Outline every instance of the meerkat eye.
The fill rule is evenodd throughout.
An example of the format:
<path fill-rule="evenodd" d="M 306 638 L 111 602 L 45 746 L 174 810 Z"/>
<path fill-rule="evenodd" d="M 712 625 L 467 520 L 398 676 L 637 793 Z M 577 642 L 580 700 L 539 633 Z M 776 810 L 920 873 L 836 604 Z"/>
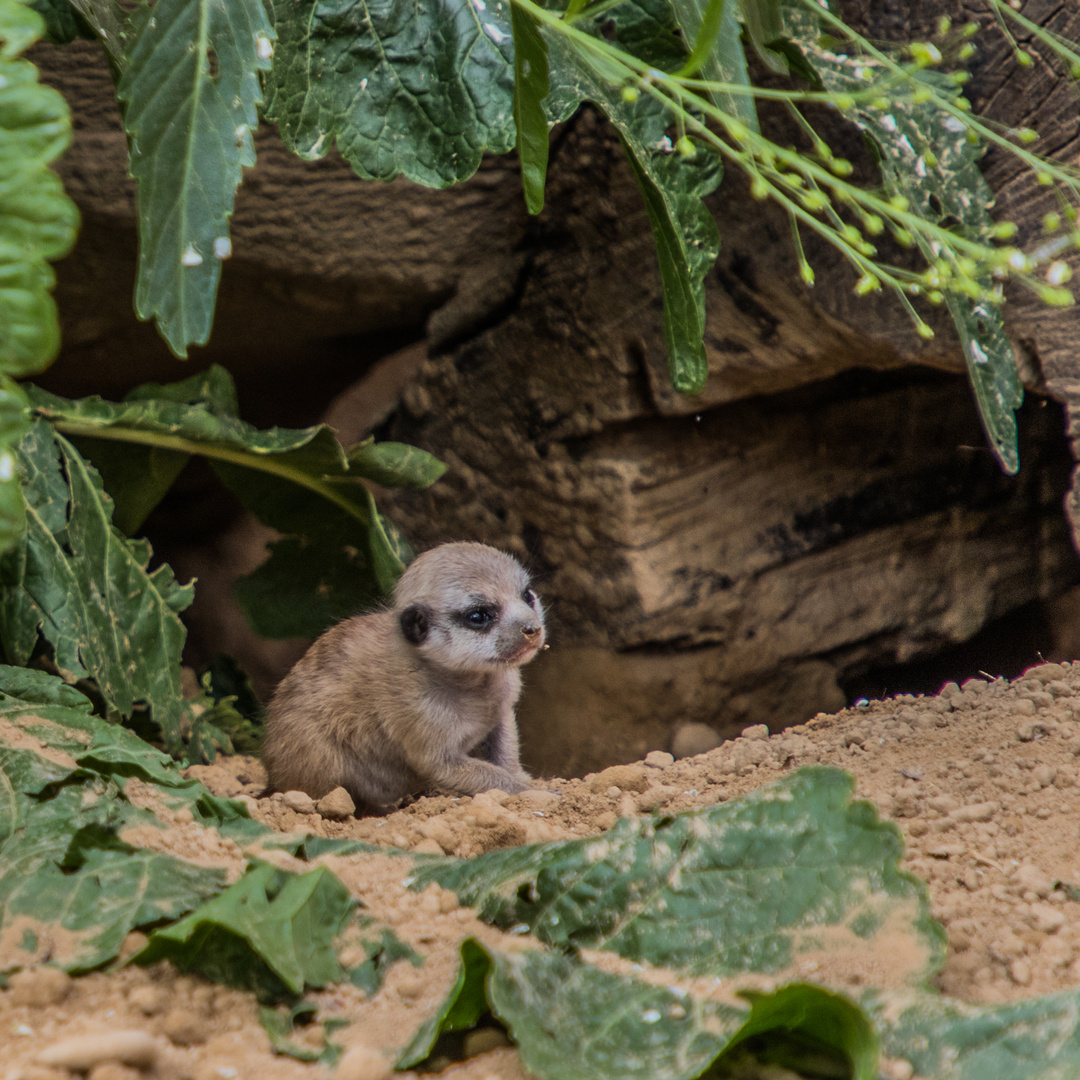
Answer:
<path fill-rule="evenodd" d="M 481 630 L 487 629 L 495 620 L 495 616 L 491 609 L 486 607 L 476 607 L 464 612 L 463 621 L 466 626 L 472 629 Z"/>
<path fill-rule="evenodd" d="M 522 599 L 528 606 L 532 607 L 536 601 L 536 595 L 531 588 L 527 588 L 522 595 Z"/>

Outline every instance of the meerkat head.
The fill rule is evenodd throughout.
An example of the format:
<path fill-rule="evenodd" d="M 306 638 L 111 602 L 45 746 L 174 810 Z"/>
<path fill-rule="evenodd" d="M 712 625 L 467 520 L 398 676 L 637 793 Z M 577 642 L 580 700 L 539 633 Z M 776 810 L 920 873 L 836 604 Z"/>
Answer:
<path fill-rule="evenodd" d="M 405 570 L 394 591 L 394 608 L 403 637 L 425 661 L 450 670 L 471 671 L 522 665 L 530 661 L 544 645 L 545 632 L 543 610 L 525 569 L 511 556 L 480 543 L 447 543 L 422 554 Z"/>

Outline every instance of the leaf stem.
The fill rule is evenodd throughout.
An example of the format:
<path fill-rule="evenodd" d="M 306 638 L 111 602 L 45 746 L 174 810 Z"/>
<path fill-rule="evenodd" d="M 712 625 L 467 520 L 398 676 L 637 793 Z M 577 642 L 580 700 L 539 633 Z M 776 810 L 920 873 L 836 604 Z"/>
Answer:
<path fill-rule="evenodd" d="M 375 524 L 369 490 L 360 477 L 355 478 L 363 487 L 368 499 L 363 507 L 340 494 L 326 478 L 315 477 L 291 466 L 285 465 L 251 451 L 241 451 L 217 444 L 205 443 L 179 436 L 121 426 L 102 426 L 50 417 L 47 411 L 38 411 L 56 430 L 66 434 L 141 444 L 209 458 L 264 472 L 290 481 L 320 495 L 366 526 L 371 528 Z"/>

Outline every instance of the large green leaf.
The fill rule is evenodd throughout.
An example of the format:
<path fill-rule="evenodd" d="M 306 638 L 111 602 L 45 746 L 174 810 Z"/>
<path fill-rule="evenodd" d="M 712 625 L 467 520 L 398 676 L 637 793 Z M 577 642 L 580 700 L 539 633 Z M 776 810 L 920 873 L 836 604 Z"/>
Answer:
<path fill-rule="evenodd" d="M 400 174 L 431 187 L 445 187 L 473 175 L 485 151 L 502 153 L 514 146 L 512 55 L 508 4 L 498 1 L 440 0 L 422 5 L 403 0 L 375 6 L 360 0 L 276 0 L 273 6 L 279 40 L 273 69 L 268 77 L 266 116 L 278 124 L 284 143 L 305 159 L 320 158 L 336 147 L 361 178 L 389 180 Z"/>
<path fill-rule="evenodd" d="M 278 123 L 284 142 L 305 158 L 321 157 L 336 146 L 361 177 L 387 180 L 400 174 L 429 186 L 445 186 L 473 175 L 483 151 L 503 152 L 515 144 L 515 115 L 522 129 L 516 134 L 530 211 L 541 207 L 547 136 L 542 110 L 550 121 L 566 120 L 584 100 L 593 101 L 608 115 L 624 140 L 645 198 L 658 249 L 664 296 L 665 338 L 674 385 L 686 394 L 700 391 L 706 379 L 703 278 L 715 262 L 718 246 L 716 226 L 699 199 L 717 186 L 721 173 L 716 155 L 701 154 L 690 161 L 674 154 L 664 109 L 645 94 L 635 104 L 624 99 L 618 80 L 607 82 L 588 55 L 561 35 L 538 29 L 531 14 L 509 12 L 502 0 L 442 0 L 425 7 L 398 0 L 377 9 L 358 0 L 277 0 L 274 13 L 280 41 L 267 89 L 267 115 Z M 627 0 L 596 18 L 574 23 L 597 37 L 614 25 L 617 42 L 655 66 L 675 71 L 688 57 L 666 0 Z M 722 50 L 727 74 L 739 79 L 736 48 L 727 37 Z M 518 62 L 518 97 L 514 99 L 512 32 L 527 52 Z M 544 79 L 544 44 L 550 78 Z"/>
<path fill-rule="evenodd" d="M 335 939 L 355 905 L 346 888 L 332 873 L 321 867 L 300 875 L 292 875 L 264 862 L 253 867 L 237 883 L 173 926 L 154 932 L 145 948 L 134 958 L 137 963 L 150 964 L 166 958 L 182 971 L 194 970 L 217 981 L 255 991 L 262 1000 L 277 1000 L 301 994 L 306 986 L 320 987 L 345 975 L 333 949 Z"/>
<path fill-rule="evenodd" d="M 462 943 L 459 976 L 440 1009 L 420 1028 L 398 1060 L 398 1068 L 409 1068 L 425 1060 L 439 1033 L 470 1028 L 489 1010 L 507 1027 L 530 1074 L 553 1080 L 597 1080 L 603 1078 L 654 1080 L 692 1080 L 719 1058 L 746 1040 L 764 1036 L 776 1047 L 789 1042 L 795 1053 L 809 1045 L 858 1080 L 870 1080 L 875 1074 L 878 1043 L 864 1011 L 843 996 L 803 983 L 790 984 L 773 993 L 737 992 L 733 986 L 718 986 L 716 997 L 688 992 L 675 972 L 667 971 L 662 981 L 650 980 L 635 973 L 604 970 L 576 955 L 535 949 L 498 951 L 470 939 Z"/>
<path fill-rule="evenodd" d="M 96 472 L 66 439 L 39 418 L 19 445 L 19 467 L 23 474 L 27 508 L 27 530 L 19 545 L 5 557 L 0 572 L 0 636 L 8 659 L 23 665 L 31 658 L 41 637 L 52 647 L 53 659 L 61 675 L 70 682 L 92 677 L 108 706 L 129 717 L 139 702 L 149 707 L 170 752 L 182 753 L 180 659 L 185 632 L 177 614 L 191 603 L 192 587 L 181 587 L 166 564 L 150 571 L 151 548 L 146 541 L 127 541 L 111 523 L 112 504 Z"/>
<path fill-rule="evenodd" d="M 903 846 L 896 826 L 879 821 L 870 804 L 850 801 L 852 779 L 836 770 L 811 768 L 737 801 L 674 817 L 624 819 L 602 837 L 494 852 L 466 862 L 441 861 L 418 867 L 413 876 L 418 888 L 433 880 L 457 893 L 462 902 L 478 906 L 482 917 L 504 928 L 523 924 L 539 939 L 556 947 L 593 948 L 615 952 L 627 959 L 696 974 L 730 975 L 748 971 L 774 973 L 791 968 L 803 953 L 820 949 L 825 927 L 835 948 L 843 937 L 851 947 L 873 949 L 875 937 L 889 927 L 910 933 L 914 962 L 907 976 L 914 986 L 934 975 L 943 959 L 944 936 L 930 917 L 925 885 L 897 867 Z"/>
<path fill-rule="evenodd" d="M 370 440 L 346 452 L 329 427 L 259 430 L 237 418 L 235 392 L 224 369 L 216 368 L 175 385 L 142 387 L 117 404 L 94 397 L 72 401 L 32 388 L 30 392 L 35 412 L 77 440 L 94 462 L 101 458 L 106 487 L 118 500 L 120 520 L 129 529 L 137 528 L 191 454 L 203 455 L 250 512 L 282 535 L 271 545 L 272 557 L 238 585 L 238 594 L 256 631 L 270 637 L 315 636 L 332 623 L 373 602 L 392 587 L 412 553 L 391 524 L 379 514 L 365 479 L 387 486 L 426 487 L 441 475 L 445 466 L 424 451 L 397 443 L 377 444 Z"/>
<path fill-rule="evenodd" d="M 564 120 L 584 101 L 591 101 L 601 109 L 619 133 L 644 199 L 652 228 L 663 289 L 663 328 L 673 387 L 687 395 L 702 391 L 708 372 L 704 343 L 705 313 L 704 279 L 715 263 L 719 248 L 719 234 L 713 217 L 701 200 L 719 184 L 723 172 L 717 155 L 701 151 L 685 158 L 673 145 L 670 116 L 659 102 L 647 95 L 628 101 L 619 84 L 605 77 L 605 71 L 587 51 L 558 34 L 547 32 L 551 90 L 545 103 L 550 119 Z M 682 66 L 687 58 L 669 6 L 662 0 L 628 0 L 596 19 L 580 21 L 580 28 L 598 36 L 613 31 L 618 44 L 657 67 L 669 71 Z"/>
<path fill-rule="evenodd" d="M 994 222 L 988 213 L 995 199 L 977 164 L 986 147 L 970 139 L 967 127 L 933 100 L 918 102 L 888 94 L 889 108 L 882 110 L 854 102 L 840 111 L 873 141 L 878 150 L 881 171 L 887 194 L 904 198 L 912 211 L 926 220 L 960 232 L 970 239 L 990 244 Z M 1015 413 L 1023 401 L 1023 388 L 1004 324 L 1001 300 L 974 300 L 943 280 L 940 287 L 960 338 L 968 372 L 988 440 L 1005 472 L 1013 474 L 1019 467 Z M 790 14 L 801 48 L 829 91 L 866 93 L 876 79 L 892 79 L 887 66 L 874 58 L 832 51 L 821 43 L 812 16 Z M 960 89 L 941 73 L 926 69 L 913 75 L 944 100 L 954 101 L 960 97 Z M 935 254 L 923 241 L 923 254 L 932 262 Z M 992 283 L 988 277 L 979 283 L 990 295 Z"/>
<path fill-rule="evenodd" d="M 12 549 L 25 530 L 25 507 L 13 451 L 26 431 L 28 421 L 26 397 L 9 376 L 22 376 L 40 371 L 52 361 L 60 345 L 58 316 L 51 293 L 55 278 L 48 262 L 62 257 L 72 248 L 78 224 L 78 212 L 49 166 L 67 147 L 72 130 L 68 105 L 56 90 L 39 85 L 35 66 L 17 56 L 45 31 L 42 17 L 21 0 L 0 0 L 0 555 Z"/>
<path fill-rule="evenodd" d="M 204 344 L 209 338 L 222 262 L 231 252 L 228 223 L 244 167 L 256 163 L 252 133 L 258 123 L 257 107 L 262 101 L 260 73 L 269 69 L 275 35 L 260 0 L 161 0 L 137 7 L 117 93 L 124 106 L 124 122 L 129 141 L 131 172 L 137 182 L 140 245 L 135 302 L 139 318 L 156 318 L 161 333 L 177 356 L 186 356 L 189 344 Z"/>
<path fill-rule="evenodd" d="M 59 324 L 51 291 L 55 279 L 48 262 L 62 257 L 71 249 L 78 225 L 78 212 L 49 165 L 68 147 L 72 123 L 66 101 L 56 90 L 39 85 L 36 67 L 17 56 L 44 32 L 44 23 L 40 15 L 20 0 L 0 0 L 0 374 L 22 376 L 41 371 L 52 361 L 59 347 Z"/>
<path fill-rule="evenodd" d="M 238 838 L 266 831 L 246 818 L 246 829 L 229 828 L 247 812 L 219 801 L 198 803 L 211 798 L 202 786 L 181 777 L 174 763 L 129 732 L 90 714 L 91 702 L 57 678 L 39 671 L 0 666 L 0 969 L 47 959 L 74 971 L 89 970 L 113 959 L 129 930 L 178 918 L 225 887 L 224 870 L 189 863 L 153 850 L 136 848 L 120 838 L 121 831 L 136 826 L 164 827 L 152 812 L 134 805 L 123 796 L 129 776 L 157 785 L 164 805 L 189 806 L 200 820 Z"/>

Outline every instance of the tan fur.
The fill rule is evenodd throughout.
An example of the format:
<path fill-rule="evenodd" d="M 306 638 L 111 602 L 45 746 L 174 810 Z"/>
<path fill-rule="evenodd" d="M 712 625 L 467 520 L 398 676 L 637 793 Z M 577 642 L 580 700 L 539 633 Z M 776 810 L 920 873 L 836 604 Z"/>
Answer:
<path fill-rule="evenodd" d="M 521 690 L 520 666 L 532 659 L 544 643 L 543 611 L 530 589 L 528 574 L 511 556 L 477 543 L 452 543 L 424 552 L 409 566 L 395 587 L 392 610 L 351 618 L 333 627 L 316 641 L 278 687 L 269 708 L 262 756 L 273 788 L 302 791 L 316 798 L 343 785 L 360 808 L 375 809 L 432 787 L 469 795 L 495 787 L 513 793 L 529 786 L 529 776 L 521 769 L 514 709 Z M 479 629 L 469 623 L 479 610 L 490 623 Z"/>

